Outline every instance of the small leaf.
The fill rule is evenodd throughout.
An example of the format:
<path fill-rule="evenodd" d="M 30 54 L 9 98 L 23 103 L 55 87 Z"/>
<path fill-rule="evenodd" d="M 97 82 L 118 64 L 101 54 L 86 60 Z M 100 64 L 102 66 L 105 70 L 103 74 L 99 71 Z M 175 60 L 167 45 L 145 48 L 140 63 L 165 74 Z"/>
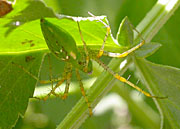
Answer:
<path fill-rule="evenodd" d="M 160 43 L 150 42 L 152 43 L 147 43 L 145 44 L 136 51 L 135 52 L 136 57 L 139 58 L 145 58 L 155 53 L 161 46 L 161 44 Z"/>
<path fill-rule="evenodd" d="M 136 58 L 135 63 L 139 70 L 141 74 L 141 76 L 146 85 L 155 96 L 166 96 L 169 98 L 163 99 L 155 99 L 155 100 L 158 104 L 159 107 L 162 111 L 164 116 L 169 123 L 172 129 L 179 129 L 180 127 L 180 122 L 179 124 L 180 118 L 180 100 L 179 102 L 180 98 L 180 69 L 168 66 L 161 65 L 155 64 L 143 59 L 137 59 Z"/>
<path fill-rule="evenodd" d="M 125 17 L 122 21 L 119 28 L 116 38 L 118 42 L 121 46 L 128 46 L 128 47 L 132 45 L 133 43 L 133 29 L 132 29 L 130 21 L 129 22 L 128 17 Z"/>

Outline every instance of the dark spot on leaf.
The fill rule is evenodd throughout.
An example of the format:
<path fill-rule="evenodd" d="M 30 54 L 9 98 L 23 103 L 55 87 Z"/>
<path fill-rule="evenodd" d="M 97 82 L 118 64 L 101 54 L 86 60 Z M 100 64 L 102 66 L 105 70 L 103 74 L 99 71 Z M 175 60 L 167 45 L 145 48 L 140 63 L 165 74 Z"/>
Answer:
<path fill-rule="evenodd" d="M 26 40 L 20 43 L 23 45 L 27 43 L 31 44 L 30 45 L 30 47 L 36 46 L 35 45 L 33 42 L 32 44 L 33 40 L 29 40 L 25 39 Z"/>
<path fill-rule="evenodd" d="M 30 46 L 31 47 L 35 46 L 36 45 L 32 43 Z"/>
<path fill-rule="evenodd" d="M 26 56 L 25 59 L 26 62 L 29 62 L 35 59 L 35 57 L 31 56 Z"/>
<path fill-rule="evenodd" d="M 23 45 L 27 42 L 21 42 L 22 46 Z"/>
<path fill-rule="evenodd" d="M 30 40 L 27 42 L 32 43 L 33 40 Z"/>

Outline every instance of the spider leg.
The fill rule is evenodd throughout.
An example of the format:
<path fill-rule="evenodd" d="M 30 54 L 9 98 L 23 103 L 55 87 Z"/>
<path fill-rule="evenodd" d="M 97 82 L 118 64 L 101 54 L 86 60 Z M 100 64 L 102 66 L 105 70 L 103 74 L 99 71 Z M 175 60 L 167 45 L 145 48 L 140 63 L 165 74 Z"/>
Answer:
<path fill-rule="evenodd" d="M 137 90 L 142 93 L 146 96 L 148 97 L 162 99 L 166 98 L 168 97 L 164 97 L 154 96 L 147 92 L 143 90 L 134 84 L 123 77 L 121 76 L 117 73 L 116 73 L 107 66 L 97 58 L 98 59 L 93 59 L 107 71 L 112 75 L 115 76 L 113 77 L 120 81 L 127 84 Z"/>
<path fill-rule="evenodd" d="M 80 35 L 82 41 L 84 46 L 84 50 L 86 55 L 86 66 L 85 64 L 86 68 L 85 66 L 84 70 L 86 73 L 88 71 L 88 67 L 89 61 L 90 60 L 89 53 L 87 49 L 87 46 L 82 34 L 82 30 L 81 32 L 79 21 L 77 21 L 77 23 Z"/>
<path fill-rule="evenodd" d="M 67 92 L 69 88 L 69 81 L 71 77 L 71 71 L 69 74 L 69 67 L 71 66 L 72 67 L 68 62 L 65 66 L 63 74 L 63 76 L 57 83 L 54 87 L 53 86 L 51 90 L 45 97 L 39 98 L 40 97 L 36 97 L 34 98 L 40 99 L 46 101 L 49 97 L 49 96 L 53 95 L 57 97 L 61 97 L 63 100 L 63 97 L 56 93 L 55 92 L 56 89 L 61 86 L 62 82 L 63 83 L 66 79 L 68 83 L 68 86 L 66 86 L 66 89 L 64 94 L 69 93 Z M 66 95 L 65 95 L 66 97 L 68 96 Z"/>
<path fill-rule="evenodd" d="M 103 43 L 100 49 L 98 55 L 97 53 L 97 58 L 99 58 L 103 55 L 104 51 L 105 43 L 110 33 L 111 29 L 109 25 L 108 25 L 100 19 L 97 19 L 107 28 L 105 37 L 104 38 Z M 88 12 L 89 15 L 95 18 L 97 17 L 90 12 Z"/>
<path fill-rule="evenodd" d="M 66 85 L 65 90 L 63 96 L 60 97 L 64 100 L 66 99 L 68 95 L 69 87 L 71 81 L 72 73 L 72 66 L 70 63 L 67 68 L 68 71 L 66 71 Z"/>
<path fill-rule="evenodd" d="M 143 40 L 143 41 L 134 47 L 120 54 L 120 53 L 104 52 L 104 54 L 102 55 L 106 56 L 118 58 L 122 58 L 128 56 L 128 55 L 136 50 L 145 44 L 145 40 Z"/>
<path fill-rule="evenodd" d="M 84 97 L 88 107 L 90 116 L 92 116 L 93 113 L 92 112 L 91 104 L 90 103 L 87 96 L 86 95 L 83 85 L 80 75 L 79 71 L 80 70 L 76 69 L 76 74 L 78 82 L 79 81 L 81 92 Z"/>

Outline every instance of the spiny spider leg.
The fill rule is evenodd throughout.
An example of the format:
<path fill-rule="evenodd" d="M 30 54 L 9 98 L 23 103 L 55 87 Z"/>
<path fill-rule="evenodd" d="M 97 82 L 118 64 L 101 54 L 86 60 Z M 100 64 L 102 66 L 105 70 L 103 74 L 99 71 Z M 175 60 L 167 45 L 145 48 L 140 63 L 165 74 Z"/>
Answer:
<path fill-rule="evenodd" d="M 107 29 L 105 37 L 103 41 L 102 47 L 101 48 L 97 56 L 99 59 L 102 55 L 106 56 L 118 58 L 122 58 L 125 57 L 139 48 L 144 45 L 145 41 L 142 36 L 135 27 L 131 24 L 132 28 L 136 31 L 142 40 L 143 41 L 134 47 L 126 51 L 121 54 L 119 53 L 105 52 L 104 49 L 105 43 L 107 39 L 108 35 L 109 37 L 110 31 L 110 26 L 108 25 L 100 19 L 98 19 L 103 25 L 104 23 L 104 25 Z M 91 16 L 96 18 L 97 17 L 90 12 L 88 12 L 89 16 L 90 14 Z"/>
<path fill-rule="evenodd" d="M 144 39 L 143 41 L 134 47 L 120 54 L 120 53 L 104 52 L 104 54 L 102 55 L 106 56 L 118 58 L 122 58 L 127 56 L 131 53 L 138 49 L 139 48 L 144 45 L 145 41 Z"/>
<path fill-rule="evenodd" d="M 121 54 L 117 53 L 108 53 L 110 54 L 107 53 L 108 56 L 113 57 L 122 58 L 128 56 L 128 55 L 136 50 L 145 44 L 145 40 L 142 36 L 140 32 L 131 24 L 130 24 L 132 28 L 133 28 L 136 33 L 138 33 L 138 35 L 142 40 L 139 44 L 132 48 L 126 51 Z"/>
<path fill-rule="evenodd" d="M 69 68 L 71 71 L 72 67 L 72 66 L 67 63 L 65 64 L 67 65 L 65 65 L 63 74 L 62 79 L 58 81 L 56 85 L 54 87 L 52 86 L 53 87 L 49 93 L 44 97 L 38 98 L 40 97 L 36 97 L 34 98 L 46 101 L 51 95 L 53 95 L 57 97 L 59 97 L 63 99 L 67 98 L 68 88 L 69 90 L 69 84 L 68 83 L 69 83 L 72 73 L 73 72 L 69 72 Z M 61 85 L 65 80 L 67 81 L 69 82 L 67 83 L 65 84 L 68 84 L 68 85 L 66 85 L 64 95 L 62 96 L 58 95 L 60 94 L 55 93 L 55 91 L 60 85 L 61 87 Z"/>
<path fill-rule="evenodd" d="M 57 82 L 61 80 L 61 78 L 48 80 L 39 80 L 39 78 L 34 75 L 25 68 L 22 66 L 14 62 L 12 62 L 12 64 L 23 70 L 23 71 L 29 75 L 40 83 L 43 84 L 48 84 L 53 82 Z"/>
<path fill-rule="evenodd" d="M 92 116 L 93 113 L 92 112 L 91 104 L 90 103 L 87 96 L 86 95 L 83 85 L 82 80 L 80 76 L 79 70 L 77 68 L 76 71 L 76 75 L 77 79 L 79 82 L 80 87 L 82 95 L 83 95 L 88 106 L 90 116 Z"/>
<path fill-rule="evenodd" d="M 58 88 L 64 81 L 68 79 L 69 82 L 69 77 L 72 77 L 68 74 L 67 76 L 65 72 L 64 71 L 64 76 L 61 78 L 56 79 L 52 79 L 52 68 L 50 60 L 50 58 L 48 55 L 49 64 L 50 76 L 50 80 L 39 80 L 39 78 L 34 75 L 25 68 L 22 66 L 13 62 L 11 63 L 14 65 L 18 67 L 24 71 L 26 73 L 36 80 L 40 82 L 39 83 L 43 84 L 47 84 L 51 83 L 51 87 L 52 87 L 51 91 L 44 97 L 32 97 L 40 100 L 44 100 L 44 101 L 48 99 L 48 97 L 52 94 L 58 97 L 61 95 L 55 93 L 56 88 Z M 54 88 L 53 86 L 53 82 L 57 82 L 57 83 Z M 62 99 L 66 97 L 61 97 Z M 67 71 L 66 69 L 65 71 Z M 67 93 L 67 90 L 66 91 Z"/>
<path fill-rule="evenodd" d="M 97 62 L 106 70 L 117 79 L 120 80 L 120 81 L 125 83 L 134 88 L 148 97 L 155 98 L 164 99 L 162 98 L 166 98 L 168 97 L 163 97 L 153 96 L 147 92 L 146 92 L 134 84 L 129 81 L 123 77 L 122 77 L 117 73 L 116 73 L 113 71 L 111 69 L 98 59 L 99 58 L 103 55 L 106 56 L 118 58 L 122 58 L 127 56 L 131 53 L 138 49 L 145 44 L 145 41 L 143 37 L 142 36 L 135 27 L 131 24 L 132 28 L 136 31 L 142 40 L 143 41 L 139 43 L 139 44 L 132 48 L 126 51 L 121 54 L 120 53 L 116 53 L 108 52 L 104 51 L 104 46 L 108 36 L 110 32 L 110 27 L 104 22 L 100 19 L 99 20 L 100 22 L 104 24 L 104 26 L 108 27 L 107 28 L 107 31 L 101 48 L 96 59 L 94 56 L 94 60 Z M 96 17 L 96 16 L 89 12 L 88 12 L 90 16 Z"/>
<path fill-rule="evenodd" d="M 163 99 L 168 97 L 162 97 L 154 96 L 147 92 L 143 90 L 137 86 L 126 79 L 118 74 L 119 73 L 116 73 L 107 66 L 102 62 L 98 59 L 96 58 L 93 59 L 106 70 L 117 79 L 122 82 L 127 84 L 137 90 L 142 93 L 146 96 L 152 98 L 154 98 Z"/>
<path fill-rule="evenodd" d="M 72 75 L 72 65 L 70 63 L 66 63 L 65 67 L 64 68 L 63 76 L 61 80 L 57 82 L 57 83 L 53 88 L 46 98 L 44 99 L 47 99 L 49 95 L 50 96 L 52 94 L 56 96 L 57 97 L 61 97 L 62 99 L 66 99 L 67 97 L 67 95 L 69 88 L 70 79 Z M 59 96 L 61 95 L 55 93 L 55 91 L 59 86 L 60 88 L 61 84 L 66 80 L 67 83 L 66 84 L 65 91 L 63 96 Z"/>
<path fill-rule="evenodd" d="M 89 55 L 86 44 L 82 35 L 81 29 L 80 28 L 79 21 L 77 21 L 78 28 L 80 35 L 82 41 L 84 46 L 84 50 L 86 55 L 86 65 L 84 66 L 86 66 L 84 70 L 86 73 L 88 69 L 89 59 L 90 61 Z"/>
<path fill-rule="evenodd" d="M 87 103 L 89 111 L 90 116 L 92 116 L 93 113 L 92 112 L 91 104 L 90 103 L 87 96 L 86 95 L 83 85 L 82 81 L 81 80 L 80 73 L 79 75 L 79 71 L 80 70 L 76 69 L 76 75 L 77 79 L 79 82 L 80 87 L 82 95 L 84 96 L 85 100 L 86 104 Z M 77 22 L 79 31 L 82 42 L 83 42 L 84 48 L 86 55 L 86 61 L 85 68 L 88 69 L 88 64 L 90 59 L 88 50 L 87 49 L 86 43 L 83 37 L 80 27 L 78 20 Z"/>
<path fill-rule="evenodd" d="M 103 55 L 104 51 L 105 43 L 110 33 L 110 29 L 111 30 L 109 25 L 108 25 L 100 19 L 98 19 L 103 25 L 104 23 L 104 25 L 107 29 L 106 34 L 104 38 L 103 43 L 100 49 L 98 54 L 97 55 L 98 59 L 99 58 Z M 90 12 L 88 12 L 89 15 L 95 18 L 97 17 Z"/>
<path fill-rule="evenodd" d="M 37 77 L 31 73 L 26 69 L 22 66 L 18 64 L 14 63 L 16 62 L 11 62 L 11 63 L 21 69 L 26 73 L 36 80 L 39 81 L 38 77 Z"/>
<path fill-rule="evenodd" d="M 46 96 L 42 97 L 34 97 L 34 98 L 46 101 L 51 95 L 52 94 L 56 96 L 56 97 L 60 97 L 60 95 L 55 93 L 55 91 L 66 79 L 66 77 L 62 77 L 62 79 L 58 81 L 58 82 L 55 86 L 55 88 L 54 86 L 52 90 L 51 88 L 51 90 Z"/>

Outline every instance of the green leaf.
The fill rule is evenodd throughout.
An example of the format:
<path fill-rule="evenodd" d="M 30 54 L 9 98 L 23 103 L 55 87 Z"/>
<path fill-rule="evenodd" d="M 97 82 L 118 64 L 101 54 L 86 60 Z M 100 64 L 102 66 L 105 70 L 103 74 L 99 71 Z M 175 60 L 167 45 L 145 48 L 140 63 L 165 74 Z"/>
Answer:
<path fill-rule="evenodd" d="M 137 66 L 141 74 L 143 81 L 148 87 L 154 96 L 168 96 L 168 98 L 166 99 L 155 99 L 155 103 L 156 101 L 158 108 L 159 106 L 160 113 L 162 112 L 164 117 L 166 118 L 173 129 L 179 129 L 180 127 L 180 122 L 179 124 L 180 118 L 180 100 L 180 94 L 179 96 L 180 90 L 180 69 L 168 66 L 160 65 L 152 63 L 146 60 L 140 59 L 135 59 L 136 66 Z"/>
<path fill-rule="evenodd" d="M 39 70 L 42 59 L 43 53 L 41 52 L 36 52 L 31 53 L 25 53 L 22 55 L 0 55 L 0 106 L 0 128 L 5 129 L 12 128 L 20 115 L 23 116 L 26 110 L 28 103 L 29 98 L 33 96 L 34 91 L 37 80 L 36 80 L 29 75 L 20 68 L 19 69 L 18 65 L 21 65 L 35 76 L 38 77 Z"/>
<path fill-rule="evenodd" d="M 118 42 L 121 46 L 125 46 L 127 47 L 132 46 L 133 42 L 133 29 L 132 29 L 130 21 L 129 22 L 128 17 L 125 17 L 122 21 L 120 25 L 119 29 L 117 33 L 116 38 Z"/>
<path fill-rule="evenodd" d="M 145 44 L 136 51 L 135 52 L 136 57 L 139 58 L 145 58 L 152 55 L 153 54 L 161 47 L 161 44 L 160 43 L 150 42 L 151 43 L 147 43 Z"/>

